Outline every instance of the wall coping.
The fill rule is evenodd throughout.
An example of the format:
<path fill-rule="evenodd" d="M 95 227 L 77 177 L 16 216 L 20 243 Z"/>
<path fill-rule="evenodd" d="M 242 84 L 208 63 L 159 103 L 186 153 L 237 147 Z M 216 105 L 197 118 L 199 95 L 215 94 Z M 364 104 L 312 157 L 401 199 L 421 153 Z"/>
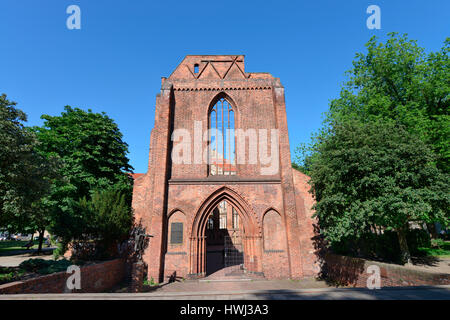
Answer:
<path fill-rule="evenodd" d="M 18 286 L 29 283 L 39 281 L 45 281 L 46 279 L 50 279 L 60 277 L 67 277 L 68 273 L 65 271 L 60 271 L 62 272 L 57 272 L 49 274 L 34 277 L 27 279 L 21 280 L 5 283 L 0 285 L 0 295 L 3 290 L 4 290 L 11 287 Z M 79 266 L 81 271 L 81 272 L 86 269 L 89 268 L 97 267 L 108 264 L 118 261 L 122 261 L 125 260 L 121 258 L 117 258 L 111 260 L 103 261 L 86 265 Z"/>

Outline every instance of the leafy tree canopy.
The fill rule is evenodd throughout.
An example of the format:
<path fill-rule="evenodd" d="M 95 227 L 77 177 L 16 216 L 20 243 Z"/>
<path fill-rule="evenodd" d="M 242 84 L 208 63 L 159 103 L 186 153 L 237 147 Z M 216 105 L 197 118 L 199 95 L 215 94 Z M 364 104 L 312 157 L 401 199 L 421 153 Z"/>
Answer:
<path fill-rule="evenodd" d="M 40 142 L 39 149 L 42 153 L 58 157 L 62 164 L 60 175 L 65 179 L 54 184 L 52 190 L 52 194 L 49 200 L 49 207 L 53 208 L 52 213 L 52 231 L 63 238 L 65 244 L 74 239 L 81 239 L 90 231 L 86 224 L 85 211 L 77 210 L 79 200 L 84 198 L 89 199 L 97 191 L 108 189 L 113 186 L 127 193 L 131 198 L 132 180 L 128 173 L 133 169 L 129 164 L 127 156 L 128 146 L 122 139 L 122 135 L 116 123 L 104 113 L 94 113 L 90 110 L 86 111 L 67 106 L 60 116 L 43 115 L 41 118 L 45 120 L 43 127 L 33 127 Z"/>
<path fill-rule="evenodd" d="M 391 33 L 386 43 L 379 43 L 376 37 L 372 37 L 366 45 L 367 52 L 356 54 L 352 69 L 347 72 L 348 80 L 344 84 L 340 93 L 340 97 L 331 101 L 326 123 L 331 126 L 349 119 L 356 119 L 360 121 L 367 122 L 379 119 L 392 120 L 402 125 L 409 131 L 431 146 L 437 157 L 437 166 L 448 173 L 449 169 L 450 149 L 450 102 L 449 98 L 450 88 L 450 61 L 448 56 L 450 49 L 450 38 L 446 39 L 441 50 L 427 54 L 415 41 L 407 39 L 407 35 L 400 36 L 396 33 Z"/>
<path fill-rule="evenodd" d="M 376 227 L 397 231 L 404 261 L 409 260 L 409 253 L 404 236 L 410 222 L 424 222 L 439 221 L 444 225 L 448 225 L 450 201 L 450 176 L 441 172 L 434 164 L 434 155 L 424 142 L 392 121 L 388 122 L 380 120 L 364 123 L 354 120 L 348 120 L 332 126 L 326 138 L 316 145 L 316 153 L 310 169 L 312 189 L 317 202 L 315 208 L 322 232 L 329 241 L 339 241 L 344 237 L 358 237 Z"/>
<path fill-rule="evenodd" d="M 128 183 L 126 172 L 131 172 L 133 168 L 129 164 L 127 156 L 129 146 L 122 140 L 123 136 L 115 122 L 104 113 L 94 113 L 90 110 L 86 111 L 68 106 L 60 116 L 54 116 L 44 115 L 40 118 L 45 119 L 44 126 L 34 128 L 40 143 L 40 150 L 48 154 L 57 155 L 63 161 L 63 176 L 67 178 L 69 184 L 66 188 L 72 189 L 76 195 L 75 199 L 79 199 L 90 194 L 93 190 L 106 188 L 118 182 Z"/>
<path fill-rule="evenodd" d="M 378 119 L 391 120 L 405 127 L 407 131 L 416 135 L 431 147 L 436 156 L 436 165 L 445 172 L 450 173 L 450 121 L 449 110 L 450 74 L 450 61 L 448 56 L 450 48 L 450 38 L 446 39 L 441 50 L 427 54 L 424 49 L 418 46 L 416 41 L 409 40 L 407 35 L 400 36 L 396 33 L 389 33 L 389 39 L 384 43 L 378 42 L 376 37 L 372 37 L 366 45 L 367 53 L 357 53 L 353 63 L 353 68 L 346 72 L 348 78 L 341 88 L 340 96 L 336 99 L 331 100 L 329 110 L 325 115 L 325 120 L 321 129 L 313 135 L 310 144 L 304 144 L 297 148 L 295 154 L 295 161 L 302 171 L 309 175 L 310 165 L 313 161 L 317 150 L 315 148 L 327 135 L 334 124 L 344 122 L 350 119 L 356 119 L 362 122 L 374 121 Z"/>
<path fill-rule="evenodd" d="M 42 216 L 37 208 L 42 206 L 41 200 L 49 194 L 53 179 L 57 179 L 57 162 L 54 158 L 45 156 L 36 151 L 38 144 L 35 134 L 24 125 L 27 119 L 26 114 L 15 107 L 16 103 L 8 100 L 4 93 L 0 98 L 0 154 L 0 228 L 6 229 L 12 232 L 25 232 L 33 233 L 37 230 L 44 230 L 49 221 Z"/>

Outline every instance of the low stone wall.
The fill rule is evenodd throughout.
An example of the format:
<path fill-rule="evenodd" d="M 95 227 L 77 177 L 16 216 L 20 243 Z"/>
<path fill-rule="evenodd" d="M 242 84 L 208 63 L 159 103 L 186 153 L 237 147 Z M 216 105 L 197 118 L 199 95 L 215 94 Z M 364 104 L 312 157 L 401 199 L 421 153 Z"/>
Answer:
<path fill-rule="evenodd" d="M 55 273 L 26 280 L 13 282 L 0 285 L 0 294 L 12 294 L 35 293 L 89 293 L 102 292 L 113 287 L 124 279 L 125 275 L 125 261 L 121 259 L 117 259 L 99 263 L 80 267 L 81 277 L 81 289 L 77 289 L 69 290 L 66 285 L 66 281 L 71 274 L 64 272 Z"/>
<path fill-rule="evenodd" d="M 325 263 L 323 271 L 326 278 L 337 285 L 359 287 L 367 287 L 367 280 L 373 273 L 368 271 L 368 266 L 375 265 L 380 268 L 381 287 L 413 286 L 430 285 L 450 285 L 450 274 L 430 272 L 410 269 L 406 267 L 356 258 L 331 254 L 325 254 Z"/>

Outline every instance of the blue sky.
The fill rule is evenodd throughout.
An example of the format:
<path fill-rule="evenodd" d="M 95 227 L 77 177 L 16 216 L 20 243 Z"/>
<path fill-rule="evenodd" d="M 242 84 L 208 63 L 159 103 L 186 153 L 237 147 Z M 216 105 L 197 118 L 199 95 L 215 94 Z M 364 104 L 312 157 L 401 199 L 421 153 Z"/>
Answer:
<path fill-rule="evenodd" d="M 65 105 L 105 112 L 117 122 L 129 147 L 131 163 L 137 172 L 146 172 L 147 168 L 150 131 L 154 123 L 155 94 L 159 93 L 161 76 L 169 76 L 186 54 L 245 54 L 247 72 L 269 72 L 280 79 L 285 87 L 291 152 L 302 142 L 307 142 L 312 132 L 319 128 L 330 99 L 335 98 L 356 53 L 364 50 L 364 45 L 373 34 L 385 39 L 387 33 L 393 31 L 407 33 L 428 51 L 437 51 L 450 34 L 450 0 L 416 1 L 378 1 L 349 0 L 335 1 L 181 1 L 39 0 L 1 0 L 0 6 L 0 93 L 6 93 L 29 117 L 28 125 L 42 125 L 41 114 L 59 115 Z M 74 3 L 81 8 L 81 30 L 68 30 L 66 26 L 66 8 Z M 369 30 L 366 26 L 366 8 L 373 3 L 381 8 L 381 30 Z"/>

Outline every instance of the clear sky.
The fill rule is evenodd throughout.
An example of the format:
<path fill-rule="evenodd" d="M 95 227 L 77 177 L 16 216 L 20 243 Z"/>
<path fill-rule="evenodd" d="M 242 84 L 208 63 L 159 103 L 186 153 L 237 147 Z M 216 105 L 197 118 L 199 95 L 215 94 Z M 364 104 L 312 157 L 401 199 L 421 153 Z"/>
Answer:
<path fill-rule="evenodd" d="M 28 125 L 42 125 L 41 114 L 59 115 L 65 105 L 106 112 L 119 126 L 129 147 L 131 163 L 136 172 L 146 172 L 147 168 L 150 131 L 154 123 L 155 95 L 160 91 L 160 76 L 168 76 L 187 54 L 246 54 L 246 72 L 269 72 L 280 79 L 285 86 L 291 153 L 300 142 L 307 142 L 312 132 L 319 128 L 330 99 L 335 98 L 356 53 L 364 50 L 364 45 L 373 34 L 385 39 L 387 32 L 407 33 L 428 51 L 437 51 L 450 34 L 450 0 L 406 1 L 395 0 L 287 1 L 186 1 L 116 0 L 0 0 L 0 93 L 6 93 L 29 117 Z M 68 30 L 66 8 L 73 3 L 81 8 L 81 30 Z M 381 30 L 369 30 L 366 25 L 368 5 L 378 5 L 381 10 Z"/>

